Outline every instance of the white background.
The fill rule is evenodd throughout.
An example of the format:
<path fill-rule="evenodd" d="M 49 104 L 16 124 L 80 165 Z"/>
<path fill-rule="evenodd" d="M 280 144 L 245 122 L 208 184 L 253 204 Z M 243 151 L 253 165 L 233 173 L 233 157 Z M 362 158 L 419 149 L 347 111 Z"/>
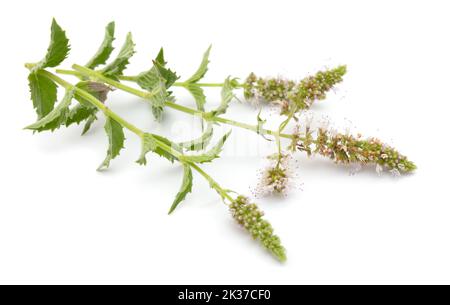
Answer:
<path fill-rule="evenodd" d="M 1 48 L 1 93 L 0 282 L 5 283 L 209 283 L 450 283 L 450 211 L 448 189 L 449 158 L 448 119 L 450 112 L 450 59 L 448 1 L 88 1 L 16 1 L 3 3 L 0 14 Z M 36 118 L 29 97 L 24 62 L 39 61 L 47 47 L 52 16 L 66 30 L 72 45 L 71 57 L 62 65 L 83 64 L 94 53 L 103 37 L 104 26 L 111 20 L 116 20 L 116 47 L 120 46 L 127 31 L 133 31 L 138 50 L 127 73 L 132 74 L 147 69 L 160 46 L 164 46 L 169 65 L 185 78 L 195 70 L 206 47 L 213 43 L 208 81 L 221 81 L 229 75 L 245 78 L 251 70 L 264 76 L 283 76 L 298 79 L 325 67 L 347 63 L 348 73 L 343 84 L 325 101 L 312 108 L 318 117 L 326 114 L 338 126 L 385 140 L 415 161 L 419 168 L 416 174 L 396 179 L 385 173 L 379 178 L 371 167 L 354 176 L 349 175 L 350 169 L 320 158 L 309 159 L 301 154 L 296 155 L 301 190 L 295 190 L 285 199 L 257 199 L 288 250 L 288 262 L 279 264 L 233 222 L 226 208 L 201 177 L 195 174 L 193 192 L 173 215 L 168 216 L 167 211 L 179 186 L 182 173 L 180 167 L 152 155 L 146 168 L 135 164 L 140 149 L 137 137 L 127 133 L 126 148 L 104 173 L 95 170 L 106 154 L 107 142 L 100 119 L 88 135 L 79 137 L 81 126 L 35 135 L 22 129 Z M 226 187 L 247 195 L 257 182 L 257 172 L 265 163 L 261 151 L 257 157 L 250 148 L 260 144 L 264 153 L 272 151 L 270 144 L 248 132 L 235 129 L 222 159 L 203 167 Z M 154 122 L 148 108 L 138 99 L 116 91 L 110 95 L 110 107 L 143 129 L 164 134 L 176 140 L 187 139 L 189 127 L 197 124 L 187 116 L 169 109 L 162 125 Z M 234 102 L 227 116 L 251 123 L 255 122 L 256 109 Z M 193 100 L 183 90 L 176 90 L 179 103 L 192 106 Z M 218 89 L 208 91 L 209 108 L 219 103 Z M 273 124 L 277 118 L 269 111 L 265 114 Z"/>

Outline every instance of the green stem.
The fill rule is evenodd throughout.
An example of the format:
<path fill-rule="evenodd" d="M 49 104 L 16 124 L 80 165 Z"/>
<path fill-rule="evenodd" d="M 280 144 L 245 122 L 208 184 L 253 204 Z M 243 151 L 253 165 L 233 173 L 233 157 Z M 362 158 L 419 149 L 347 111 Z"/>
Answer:
<path fill-rule="evenodd" d="M 202 87 L 223 87 L 224 85 L 224 83 L 195 83 L 195 85 Z M 187 86 L 192 84 L 193 83 L 181 82 L 176 82 L 172 85 L 182 87 L 187 87 Z M 242 88 L 246 85 L 244 84 L 240 84 L 239 83 L 235 84 L 237 88 Z"/>
<path fill-rule="evenodd" d="M 193 168 L 207 180 L 210 184 L 210 186 L 216 190 L 222 198 L 226 198 L 227 199 L 231 202 L 235 201 L 234 200 L 228 193 L 228 192 L 223 189 L 214 179 L 205 172 L 197 165 L 194 163 L 189 162 L 189 165 Z"/>
<path fill-rule="evenodd" d="M 297 108 L 296 107 L 292 107 L 286 120 L 283 121 L 279 126 L 278 131 L 276 137 L 276 141 L 278 149 L 278 161 L 277 166 L 279 166 L 281 162 L 282 158 L 282 149 L 281 144 L 280 135 L 282 132 L 286 127 L 290 121 L 294 116 L 296 112 Z"/>
<path fill-rule="evenodd" d="M 85 67 L 75 64 L 72 68 L 82 76 L 88 77 L 93 80 L 98 80 L 119 89 L 137 96 L 145 99 L 149 99 L 152 95 L 151 93 L 142 91 L 128 86 L 124 84 L 106 77 L 100 73 Z M 205 112 L 195 109 L 187 107 L 171 102 L 166 102 L 166 106 L 179 111 L 192 115 L 194 115 L 218 122 L 242 128 L 256 132 L 258 131 L 258 126 L 244 123 L 220 117 L 215 117 L 209 118 Z M 260 129 L 261 133 L 270 135 L 275 136 L 279 133 L 276 131 L 265 129 Z M 293 135 L 285 134 L 279 134 L 280 137 L 285 138 L 291 139 Z"/>
<path fill-rule="evenodd" d="M 81 97 L 88 101 L 104 113 L 105 115 L 110 117 L 126 128 L 140 137 L 144 134 L 144 132 L 132 124 L 122 118 L 106 106 L 100 101 L 96 98 L 87 92 L 69 83 L 57 76 L 45 70 L 40 70 L 36 72 L 52 80 L 56 83 L 63 87 L 67 90 L 73 90 Z"/>
<path fill-rule="evenodd" d="M 81 97 L 88 101 L 104 113 L 106 116 L 110 117 L 123 126 L 140 137 L 141 138 L 144 136 L 145 132 L 140 129 L 127 121 L 118 115 L 107 107 L 100 101 L 96 98 L 87 92 L 71 84 L 59 77 L 45 70 L 40 70 L 36 72 L 45 77 L 53 81 L 61 86 L 67 90 L 73 90 Z M 210 184 L 219 194 L 223 198 L 225 198 L 232 202 L 233 198 L 210 176 L 202 169 L 196 164 L 192 162 L 186 162 L 207 180 Z M 178 160 L 183 154 L 174 150 L 169 146 L 163 142 L 155 138 L 155 139 L 158 144 L 158 146 L 167 152 L 174 155 Z"/>
<path fill-rule="evenodd" d="M 233 199 L 215 180 L 196 164 L 192 162 L 186 161 L 182 161 L 183 154 L 173 149 L 165 143 L 160 141 L 156 138 L 155 137 L 155 141 L 159 144 L 157 145 L 167 152 L 175 156 L 181 163 L 185 163 L 192 167 L 209 182 L 211 187 L 216 190 L 221 197 L 228 199 L 232 203 Z"/>
<path fill-rule="evenodd" d="M 61 69 L 56 69 L 56 73 L 65 75 L 69 75 L 76 76 L 82 79 L 83 75 L 84 74 L 77 71 Z M 203 87 L 223 87 L 224 83 L 194 83 L 198 86 Z M 118 79 L 120 80 L 132 82 L 137 82 L 138 76 L 119 76 Z M 176 82 L 172 85 L 174 86 L 181 87 L 185 87 L 192 83 L 182 82 Z M 241 88 L 245 86 L 244 84 L 236 84 L 236 86 Z"/>
<path fill-rule="evenodd" d="M 152 93 L 148 92 L 141 91 L 131 87 L 125 85 L 119 82 L 104 76 L 104 75 L 100 73 L 85 67 L 75 64 L 71 67 L 83 75 L 88 77 L 94 81 L 100 81 L 108 84 L 116 88 L 127 92 L 145 99 L 150 99 L 153 95 Z"/>

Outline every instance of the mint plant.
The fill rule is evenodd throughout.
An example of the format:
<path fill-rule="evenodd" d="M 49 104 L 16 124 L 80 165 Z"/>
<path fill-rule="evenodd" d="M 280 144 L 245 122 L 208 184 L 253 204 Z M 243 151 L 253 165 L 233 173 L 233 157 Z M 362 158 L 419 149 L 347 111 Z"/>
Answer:
<path fill-rule="evenodd" d="M 84 123 L 82 134 L 88 132 L 100 114 L 106 118 L 104 128 L 108 141 L 107 154 L 97 170 L 106 170 L 125 147 L 124 129 L 130 130 L 141 143 L 141 153 L 136 162 L 141 165 L 147 165 L 146 155 L 153 152 L 171 162 L 178 162 L 183 170 L 183 177 L 180 188 L 169 209 L 170 215 L 193 189 L 193 172 L 198 173 L 217 193 L 235 220 L 280 261 L 286 260 L 285 250 L 268 221 L 263 218 L 263 212 L 248 198 L 224 187 L 203 170 L 201 165 L 220 157 L 221 152 L 231 132 L 224 133 L 216 143 L 211 143 L 215 125 L 226 125 L 247 130 L 274 142 L 277 152 L 270 157 L 274 163 L 264 172 L 261 187 L 265 188 L 264 194 L 286 192 L 292 170 L 288 161 L 294 152 L 305 152 L 309 156 L 318 154 L 331 159 L 337 163 L 374 164 L 378 172 L 387 169 L 397 174 L 415 171 L 415 165 L 393 148 L 374 138 L 363 139 L 359 136 L 338 133 L 325 127 L 313 128 L 308 120 L 301 122 L 300 115 L 306 110 L 312 107 L 314 102 L 325 99 L 327 93 L 343 80 L 346 70 L 345 65 L 319 72 L 298 82 L 277 78 L 261 78 L 252 73 L 242 83 L 236 78 L 229 77 L 220 83 L 201 83 L 208 70 L 210 47 L 205 52 L 199 66 L 191 76 L 181 81 L 179 76 L 167 66 L 162 47 L 148 69 L 136 75 L 123 75 L 130 59 L 135 54 L 135 45 L 129 32 L 116 57 L 110 60 L 113 50 L 115 25 L 112 21 L 106 27 L 104 39 L 95 53 L 84 65 L 73 64 L 71 69 L 56 69 L 53 73 L 48 69 L 58 67 L 66 58 L 70 50 L 69 41 L 61 27 L 53 20 L 51 28 L 51 40 L 45 57 L 38 62 L 24 64 L 29 71 L 28 79 L 32 102 L 37 114 L 37 121 L 26 128 L 35 132 L 51 131 L 63 127 Z M 202 122 L 202 133 L 200 137 L 185 142 L 177 143 L 163 136 L 140 129 L 106 106 L 108 95 L 112 89 L 121 90 L 136 96 L 149 105 L 154 119 L 161 121 L 167 108 L 198 117 Z M 244 98 L 251 103 L 277 105 L 284 120 L 275 131 L 264 128 L 265 120 L 258 114 L 254 125 L 224 117 L 238 90 L 243 90 Z M 221 88 L 221 101 L 218 107 L 206 111 L 207 100 L 203 90 L 204 86 Z M 196 108 L 187 107 L 177 102 L 171 87 L 183 87 L 192 95 L 196 103 Z M 77 78 L 76 83 L 69 83 L 58 75 L 71 75 Z M 62 100 L 57 103 L 57 87 L 65 91 Z M 290 133 L 284 131 L 292 121 L 296 125 Z M 287 147 L 283 147 L 283 139 L 291 141 Z M 135 83 L 135 87 L 126 84 Z"/>

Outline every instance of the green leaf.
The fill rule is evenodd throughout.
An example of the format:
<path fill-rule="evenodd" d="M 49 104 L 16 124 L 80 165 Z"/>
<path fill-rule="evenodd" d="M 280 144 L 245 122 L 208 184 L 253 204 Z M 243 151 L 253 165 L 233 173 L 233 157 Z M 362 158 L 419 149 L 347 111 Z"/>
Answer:
<path fill-rule="evenodd" d="M 129 63 L 129 59 L 133 56 L 135 52 L 134 49 L 135 45 L 132 39 L 131 33 L 128 33 L 126 40 L 116 58 L 109 64 L 104 68 L 101 71 L 102 74 L 113 79 L 117 80 L 119 75 L 121 76 L 126 67 Z"/>
<path fill-rule="evenodd" d="M 203 56 L 202 61 L 196 72 L 188 79 L 184 82 L 189 83 L 193 83 L 197 82 L 204 77 L 204 76 L 208 70 L 209 57 L 210 51 L 212 46 L 209 46 Z"/>
<path fill-rule="evenodd" d="M 150 70 L 143 72 L 140 73 L 137 77 L 136 81 L 139 86 L 143 89 L 147 90 L 148 91 L 152 91 L 155 87 L 159 85 L 159 82 L 163 81 L 165 84 L 165 81 L 161 76 L 158 70 L 153 66 Z"/>
<path fill-rule="evenodd" d="M 59 65 L 67 56 L 70 50 L 69 41 L 66 36 L 65 32 L 57 23 L 53 18 L 51 28 L 51 40 L 47 52 L 46 56 L 38 63 L 32 68 L 32 72 L 49 67 L 55 67 Z"/>
<path fill-rule="evenodd" d="M 180 143 L 178 145 L 186 150 L 197 151 L 205 149 L 209 143 L 213 135 L 213 128 L 211 123 L 208 123 L 207 127 L 204 133 L 198 138 L 193 140 Z"/>
<path fill-rule="evenodd" d="M 148 98 L 151 104 L 152 110 L 153 115 L 157 121 L 160 121 L 162 117 L 162 114 L 164 111 L 165 104 L 168 97 L 168 94 L 165 87 L 164 82 L 160 81 L 157 86 L 150 91 L 151 95 L 152 96 Z"/>
<path fill-rule="evenodd" d="M 233 91 L 234 87 L 232 84 L 232 80 L 231 82 L 230 77 L 229 77 L 225 80 L 221 93 L 222 100 L 221 98 L 221 103 L 217 109 L 216 108 L 216 113 L 217 115 L 224 114 L 226 111 L 230 103 L 234 96 Z"/>
<path fill-rule="evenodd" d="M 230 79 L 230 77 L 228 77 L 224 82 L 221 93 L 221 102 L 219 106 L 219 107 L 212 111 L 211 110 L 211 115 L 216 116 L 226 113 L 227 110 L 230 102 L 231 102 L 234 96 L 233 91 L 236 88 L 235 83 L 236 83 L 235 79 Z"/>
<path fill-rule="evenodd" d="M 193 83 L 185 86 L 185 87 L 190 93 L 194 98 L 196 103 L 197 109 L 201 111 L 204 111 L 205 109 L 204 105 L 206 104 L 206 97 L 202 88 L 199 86 Z"/>
<path fill-rule="evenodd" d="M 82 134 L 83 135 L 89 130 L 92 125 L 97 119 L 96 114 L 99 110 L 88 101 L 83 98 L 83 97 L 76 93 L 75 94 L 75 98 L 80 104 L 72 108 L 70 111 L 65 124 L 67 127 L 74 123 L 79 124 L 83 121 L 87 121 L 83 129 Z M 103 103 L 107 100 L 107 95 L 111 89 L 107 86 L 101 83 L 94 82 L 90 81 L 82 81 L 78 83 L 77 82 L 76 87 L 85 91 L 92 95 L 96 98 Z"/>
<path fill-rule="evenodd" d="M 164 144 L 169 148 L 181 152 L 181 148 L 176 144 L 165 138 L 154 134 L 146 133 L 142 136 L 141 143 L 141 154 L 139 158 L 136 162 L 141 165 L 147 165 L 146 154 L 151 151 L 157 154 L 162 157 L 163 157 L 172 162 L 178 159 L 169 150 L 168 152 L 166 148 L 162 147 L 160 143 Z"/>
<path fill-rule="evenodd" d="M 195 155 L 183 156 L 182 160 L 185 161 L 197 163 L 201 163 L 210 162 L 215 159 L 218 158 L 221 152 L 225 142 L 229 136 L 231 132 L 231 129 L 229 132 L 225 134 L 215 146 L 207 152 L 203 154 L 199 155 Z"/>
<path fill-rule="evenodd" d="M 151 134 L 146 133 L 142 136 L 141 143 L 141 154 L 139 158 L 136 162 L 141 165 L 145 165 L 147 164 L 146 155 L 148 152 L 153 151 L 157 148 L 157 143 L 155 139 Z"/>
<path fill-rule="evenodd" d="M 153 62 L 153 65 L 151 69 L 147 71 L 140 73 L 145 76 L 145 74 L 149 73 L 151 74 L 155 72 L 154 70 L 157 69 L 162 77 L 165 79 L 165 84 L 167 89 L 171 87 L 176 80 L 179 79 L 175 72 L 167 68 L 166 67 L 167 62 L 165 61 L 163 48 L 161 48 L 157 56 Z"/>
<path fill-rule="evenodd" d="M 152 68 L 139 74 L 136 81 L 140 87 L 150 92 L 151 96 L 147 99 L 150 101 L 152 108 L 152 113 L 157 120 L 161 119 L 164 109 L 166 101 L 174 101 L 175 99 L 167 89 L 179 78 L 176 73 L 165 67 L 166 63 L 164 59 L 164 50 L 161 48 L 156 58 L 153 62 Z"/>
<path fill-rule="evenodd" d="M 94 122 L 98 119 L 97 118 L 95 114 L 97 112 L 94 112 L 94 113 L 90 115 L 86 121 L 86 122 L 81 135 L 83 135 L 87 133 L 90 129 L 93 123 Z"/>
<path fill-rule="evenodd" d="M 183 164 L 184 172 L 182 184 L 179 191 L 176 196 L 174 201 L 170 209 L 168 214 L 170 214 L 176 209 L 180 202 L 182 202 L 185 198 L 188 193 L 192 191 L 193 180 L 192 171 L 189 165 L 185 164 Z"/>
<path fill-rule="evenodd" d="M 105 64 L 114 49 L 113 45 L 112 44 L 114 40 L 115 24 L 114 22 L 111 22 L 106 26 L 105 31 L 105 35 L 103 41 L 95 55 L 90 59 L 86 65 L 86 67 L 90 68 L 91 69 L 95 69 L 97 66 Z"/>
<path fill-rule="evenodd" d="M 70 91 L 66 91 L 65 95 L 61 102 L 49 113 L 47 115 L 36 122 L 26 127 L 26 129 L 34 130 L 40 132 L 46 130 L 50 130 L 52 131 L 58 128 L 65 123 L 67 117 L 69 112 L 69 107 L 71 103 L 73 96 L 73 90 L 68 90 Z"/>
<path fill-rule="evenodd" d="M 157 60 L 154 61 L 154 66 L 159 72 L 162 77 L 165 81 L 165 85 L 167 89 L 171 87 L 175 82 L 175 81 L 179 79 L 179 76 L 177 76 L 176 72 L 173 71 L 165 67 L 166 63 L 163 64 L 161 63 Z"/>
<path fill-rule="evenodd" d="M 31 72 L 28 78 L 31 96 L 32 102 L 33 100 L 33 105 L 36 110 L 39 119 L 45 116 L 53 110 L 57 97 L 57 87 L 55 83 L 51 80 L 37 73 Z"/>
<path fill-rule="evenodd" d="M 175 99 L 171 96 L 171 92 L 167 91 L 166 80 L 162 76 L 159 69 L 157 67 L 158 63 L 155 61 L 153 61 L 154 65 L 149 71 L 143 72 L 138 75 L 137 84 L 142 88 L 150 92 L 148 99 L 150 103 L 152 108 L 152 112 L 156 120 L 160 120 L 162 116 L 164 109 L 166 101 L 172 101 Z"/>
<path fill-rule="evenodd" d="M 137 82 L 140 87 L 147 90 L 151 91 L 154 87 L 158 85 L 158 83 L 162 78 L 166 88 L 167 89 L 172 86 L 175 81 L 179 78 L 176 73 L 166 68 L 166 63 L 164 60 L 163 49 L 161 48 L 156 58 L 153 62 L 153 66 L 148 70 L 140 73 L 137 78 Z"/>
<path fill-rule="evenodd" d="M 66 127 L 68 127 L 73 124 L 79 124 L 83 121 L 88 121 L 90 120 L 92 116 L 96 118 L 95 114 L 97 113 L 97 108 L 92 107 L 83 105 L 84 104 L 78 104 L 70 110 L 65 123 Z"/>
<path fill-rule="evenodd" d="M 164 51 L 162 47 L 158 53 L 157 58 L 156 56 L 155 61 L 161 64 L 161 65 L 165 65 L 166 63 L 164 56 Z"/>
<path fill-rule="evenodd" d="M 125 138 L 122 125 L 117 122 L 113 119 L 109 117 L 107 117 L 105 125 L 105 130 L 109 141 L 109 145 L 106 158 L 99 167 L 98 170 L 109 167 L 110 161 L 119 155 L 122 148 L 124 148 L 124 142 Z"/>

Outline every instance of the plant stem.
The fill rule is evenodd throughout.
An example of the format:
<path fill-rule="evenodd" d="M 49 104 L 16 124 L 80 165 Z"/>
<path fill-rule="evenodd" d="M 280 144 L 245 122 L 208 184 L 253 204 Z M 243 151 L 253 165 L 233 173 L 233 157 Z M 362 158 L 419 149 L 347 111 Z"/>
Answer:
<path fill-rule="evenodd" d="M 104 113 L 105 115 L 110 117 L 126 128 L 140 137 L 145 133 L 137 127 L 125 120 L 110 109 L 106 106 L 100 101 L 96 98 L 87 92 L 69 83 L 57 76 L 45 70 L 40 70 L 35 72 L 52 80 L 63 87 L 67 90 L 72 90 L 80 96 L 88 101 Z"/>
<path fill-rule="evenodd" d="M 149 99 L 152 95 L 151 93 L 139 90 L 128 86 L 124 84 L 106 77 L 100 73 L 85 67 L 74 64 L 73 69 L 81 76 L 88 77 L 93 80 L 98 80 L 119 89 L 137 96 L 145 99 Z M 166 102 L 166 106 L 171 108 L 191 115 L 195 115 L 204 118 L 204 119 L 222 123 L 242 128 L 256 132 L 258 131 L 258 126 L 244 123 L 220 117 L 213 117 L 209 118 L 206 112 L 184 106 L 171 102 Z M 261 134 L 266 134 L 274 136 L 278 135 L 278 132 L 276 131 L 264 129 L 260 129 Z M 291 139 L 293 135 L 285 134 L 279 134 L 279 137 Z"/>
<path fill-rule="evenodd" d="M 205 172 L 197 165 L 194 163 L 188 162 L 191 167 L 193 168 L 207 180 L 210 184 L 210 186 L 216 190 L 222 198 L 225 198 L 232 202 L 234 201 L 232 197 L 214 180 Z"/>
<path fill-rule="evenodd" d="M 85 99 L 104 113 L 104 115 L 113 119 L 124 127 L 137 135 L 142 139 L 145 133 L 145 132 L 124 119 L 111 110 L 96 98 L 87 92 L 71 84 L 59 77 L 45 70 L 40 70 L 35 72 L 55 82 L 67 90 L 73 90 L 81 97 Z M 192 162 L 185 162 L 193 168 L 210 183 L 210 186 L 216 190 L 222 198 L 225 198 L 232 202 L 233 198 L 210 176 L 196 164 Z M 158 146 L 167 152 L 174 155 L 179 159 L 183 154 L 174 150 L 169 146 L 156 138 L 154 139 L 158 144 Z M 27 68 L 31 68 L 28 65 Z"/>
<path fill-rule="evenodd" d="M 185 163 L 192 167 L 209 182 L 211 187 L 216 190 L 221 197 L 228 199 L 232 203 L 233 199 L 215 180 L 196 164 L 194 162 L 186 161 L 182 161 L 183 157 L 183 154 L 173 149 L 165 143 L 160 141 L 156 138 L 155 139 L 155 140 L 158 144 L 158 146 L 173 155 L 178 159 L 180 163 Z"/>
<path fill-rule="evenodd" d="M 77 72 L 77 71 L 61 69 L 56 69 L 56 73 L 66 75 L 71 75 L 79 77 L 83 77 L 83 73 Z M 203 87 L 223 87 L 224 83 L 194 83 L 198 86 Z M 118 79 L 120 80 L 132 82 L 136 82 L 138 78 L 138 76 L 119 76 Z M 180 82 L 176 82 L 172 85 L 178 87 L 185 87 L 192 83 Z M 241 88 L 244 87 L 244 84 L 236 84 L 236 86 Z"/>
<path fill-rule="evenodd" d="M 276 137 L 276 141 L 278 149 L 278 161 L 277 166 L 281 166 L 280 165 L 282 158 L 282 149 L 281 144 L 280 135 L 285 128 L 288 124 L 289 122 L 294 116 L 297 110 L 297 108 L 296 107 L 292 107 L 286 120 L 283 121 L 279 126 L 278 131 Z"/>
<path fill-rule="evenodd" d="M 224 83 L 195 83 L 195 85 L 202 87 L 223 87 L 224 85 Z M 181 82 L 176 82 L 173 84 L 174 86 L 185 87 L 192 84 L 193 83 Z M 237 83 L 237 84 L 234 85 L 237 87 L 242 88 L 246 85 Z M 131 82 L 131 79 L 127 79 L 130 80 Z"/>

